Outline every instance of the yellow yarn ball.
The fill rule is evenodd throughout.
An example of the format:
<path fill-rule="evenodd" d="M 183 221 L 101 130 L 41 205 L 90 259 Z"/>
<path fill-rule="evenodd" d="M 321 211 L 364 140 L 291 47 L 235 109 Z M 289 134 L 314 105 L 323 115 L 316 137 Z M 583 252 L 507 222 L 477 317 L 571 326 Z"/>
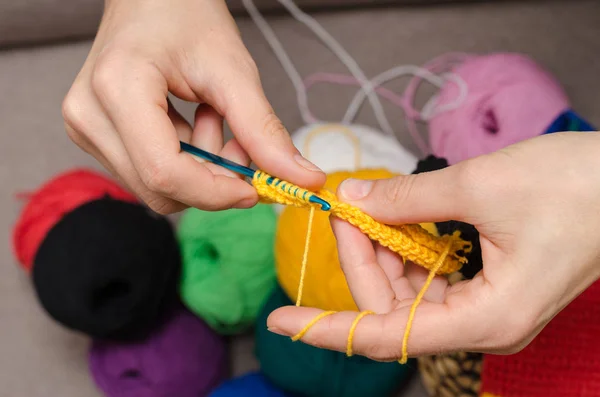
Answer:
<path fill-rule="evenodd" d="M 317 210 L 314 215 L 313 224 L 302 298 L 302 305 L 326 310 L 345 311 L 356 311 L 357 307 L 352 297 L 339 262 L 335 237 L 331 229 L 329 221 L 329 213 Z M 277 275 L 279 283 L 289 297 L 294 301 L 297 297 L 301 266 L 303 257 L 308 224 L 309 209 L 288 206 L 283 211 L 278 222 L 275 249 L 275 256 Z M 349 172 L 336 172 L 328 175 L 325 188 L 334 192 L 343 181 L 349 178 L 360 179 L 386 179 L 397 175 L 383 169 L 366 169 Z M 430 233 L 437 235 L 435 224 L 422 224 Z"/>

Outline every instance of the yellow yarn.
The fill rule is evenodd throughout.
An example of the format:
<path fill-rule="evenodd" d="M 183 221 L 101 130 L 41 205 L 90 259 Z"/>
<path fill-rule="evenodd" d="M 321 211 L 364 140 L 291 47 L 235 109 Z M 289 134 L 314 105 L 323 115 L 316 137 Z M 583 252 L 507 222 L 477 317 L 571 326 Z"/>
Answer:
<path fill-rule="evenodd" d="M 370 311 L 367 310 L 362 312 L 356 317 L 351 326 L 347 342 L 347 349 L 346 353 L 349 358 L 353 355 L 353 344 L 354 334 L 357 326 L 360 320 L 367 315 L 371 314 L 375 314 L 374 312 Z"/>
<path fill-rule="evenodd" d="M 405 260 L 409 260 L 429 269 L 430 273 L 422 289 L 413 303 L 403 338 L 401 364 L 407 361 L 407 345 L 411 327 L 417 307 L 436 274 L 447 274 L 457 271 L 466 260 L 464 256 L 471 249 L 470 244 L 459 239 L 457 235 L 439 237 L 435 224 L 390 226 L 379 223 L 358 209 L 338 201 L 334 193 L 341 182 L 349 178 L 362 179 L 383 179 L 395 176 L 386 170 L 379 169 L 350 172 L 339 172 L 328 176 L 325 187 L 316 194 L 331 203 L 331 210 L 327 212 L 319 211 L 315 218 L 315 206 L 308 201 L 313 193 L 258 171 L 254 174 L 253 183 L 263 201 L 288 205 L 281 216 L 277 233 L 275 252 L 278 277 L 281 285 L 289 296 L 294 296 L 294 285 L 298 286 L 296 294 L 296 307 L 301 305 L 305 284 L 310 251 L 315 258 L 310 263 L 319 263 L 309 277 L 319 278 L 310 283 L 306 299 L 308 305 L 326 310 L 309 322 L 299 333 L 292 337 L 293 342 L 299 340 L 320 320 L 341 310 L 357 310 L 338 260 L 335 238 L 329 226 L 329 216 L 333 215 L 345 220 L 357 227 L 371 238 L 400 255 Z M 355 169 L 360 168 L 360 141 L 350 129 L 342 125 L 333 125 L 340 132 L 350 138 L 355 148 Z M 306 230 L 306 235 L 299 276 L 297 281 L 298 272 L 293 268 L 299 263 L 296 256 L 300 254 L 297 233 L 303 233 L 306 208 L 310 208 Z M 346 353 L 349 358 L 353 353 L 352 347 L 356 328 L 363 317 L 374 312 L 362 311 L 354 320 L 349 331 Z M 324 125 L 311 131 L 306 139 L 304 154 L 308 157 L 309 143 L 314 136 L 330 131 L 332 125 Z M 318 250 L 309 251 L 314 222 L 317 228 Z M 329 283 L 324 289 L 323 281 Z"/>
<path fill-rule="evenodd" d="M 407 350 L 408 340 L 410 333 L 416 310 L 422 299 L 432 282 L 435 276 L 443 264 L 449 253 L 452 244 L 449 242 L 444 252 L 440 256 L 436 265 L 430 269 L 429 275 L 420 291 L 416 297 L 411 307 L 402 343 L 402 355 L 399 361 L 401 364 L 405 364 L 408 359 L 408 354 Z M 454 235 L 458 238 L 458 234 Z"/>
<path fill-rule="evenodd" d="M 293 341 L 297 341 L 301 339 L 311 327 L 323 318 L 336 313 L 336 311 L 324 311 L 317 316 L 310 322 L 297 334 L 291 338 Z"/>
<path fill-rule="evenodd" d="M 303 305 L 325 310 L 348 311 L 356 311 L 357 309 L 340 266 L 336 244 L 336 240 L 329 223 L 330 213 L 315 209 L 312 228 L 313 232 L 310 241 L 310 250 L 307 255 L 307 261 L 309 265 L 305 272 L 305 279 L 302 300 Z M 305 263 L 303 259 L 305 252 L 305 237 L 308 232 L 307 228 L 309 212 L 306 208 L 288 206 L 283 211 L 278 222 L 275 247 L 275 259 L 279 284 L 293 301 L 298 301 L 298 287 L 300 283 L 301 263 Z M 341 182 L 347 178 L 368 179 L 377 179 L 388 178 L 395 175 L 386 170 L 363 170 L 354 172 L 339 172 L 328 175 L 325 189 L 335 191 Z M 425 224 L 425 228 L 434 235 L 438 235 L 434 224 Z"/>
<path fill-rule="evenodd" d="M 298 290 L 296 302 L 296 306 L 300 306 L 303 292 L 306 269 L 308 261 L 308 256 L 312 231 L 312 226 L 314 218 L 315 211 L 315 207 L 311 207 L 310 212 L 307 229 L 307 235 L 306 235 L 304 252 L 301 266 L 300 279 L 298 286 Z"/>
<path fill-rule="evenodd" d="M 458 270 L 466 260 L 465 253 L 471 249 L 470 243 L 460 239 L 454 239 L 450 236 L 433 236 L 420 225 L 407 225 L 391 226 L 380 223 L 359 209 L 348 204 L 338 201 L 336 195 L 330 191 L 323 189 L 316 193 L 331 204 L 330 214 L 347 221 L 358 228 L 365 234 L 382 245 L 397 253 L 405 260 L 411 261 L 430 270 L 435 264 L 449 242 L 451 247 L 448 255 L 438 271 L 439 274 L 448 274 Z M 272 177 L 258 170 L 253 177 L 253 184 L 263 201 L 308 208 L 314 205 L 308 201 L 313 193 Z M 268 183 L 269 179 L 274 181 Z"/>
<path fill-rule="evenodd" d="M 429 277 L 412 305 L 402 344 L 402 356 L 398 362 L 404 363 L 408 360 L 407 343 L 415 313 L 417 307 L 436 274 L 447 274 L 457 271 L 467 261 L 464 255 L 472 249 L 470 243 L 460 239 L 458 232 L 451 236 L 439 236 L 432 234 L 419 225 L 406 225 L 392 226 L 379 223 L 359 209 L 338 201 L 334 193 L 328 190 L 327 186 L 316 193 L 331 204 L 330 214 L 345 220 L 358 228 L 372 239 L 400 255 L 405 260 L 409 260 L 430 270 Z M 258 170 L 254 175 L 253 183 L 260 197 L 264 201 L 290 205 L 300 208 L 310 208 L 310 213 L 300 275 L 297 305 L 299 305 L 302 294 L 308 259 L 310 239 L 313 220 L 315 213 L 315 205 L 308 201 L 313 193 L 270 176 Z M 335 313 L 335 311 L 326 311 L 317 316 L 291 339 L 296 341 L 302 338 L 307 331 L 322 318 Z M 347 354 L 352 356 L 352 344 L 355 330 L 359 321 L 370 312 L 362 312 L 357 316 L 350 329 L 347 345 Z M 381 179 L 372 176 L 364 179 Z M 341 182 L 349 177 L 342 177 Z"/>

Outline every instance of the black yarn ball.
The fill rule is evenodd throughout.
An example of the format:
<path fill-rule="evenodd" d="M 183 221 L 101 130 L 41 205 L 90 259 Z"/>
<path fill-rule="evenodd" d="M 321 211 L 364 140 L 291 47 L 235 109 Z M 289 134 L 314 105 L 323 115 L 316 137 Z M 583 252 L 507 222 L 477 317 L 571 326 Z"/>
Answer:
<path fill-rule="evenodd" d="M 167 219 L 154 213 L 140 205 L 106 198 L 86 203 L 64 216 L 49 232 L 36 253 L 32 274 L 34 286 L 41 304 L 51 317 L 68 328 L 82 332 L 93 337 L 117 340 L 128 340 L 145 337 L 160 322 L 161 318 L 176 301 L 181 262 L 179 249 L 172 227 Z"/>
<path fill-rule="evenodd" d="M 472 225 L 467 223 L 456 221 L 436 222 L 436 226 L 440 234 L 450 234 L 457 230 L 459 230 L 463 239 L 471 242 L 473 246 L 472 251 L 467 256 L 468 262 L 461 268 L 460 272 L 465 279 L 471 279 L 483 268 L 481 247 L 479 238 L 479 234 L 476 228 Z M 437 157 L 432 154 L 427 157 L 419 161 L 413 174 L 434 171 L 448 167 L 448 163 L 446 159 Z"/>

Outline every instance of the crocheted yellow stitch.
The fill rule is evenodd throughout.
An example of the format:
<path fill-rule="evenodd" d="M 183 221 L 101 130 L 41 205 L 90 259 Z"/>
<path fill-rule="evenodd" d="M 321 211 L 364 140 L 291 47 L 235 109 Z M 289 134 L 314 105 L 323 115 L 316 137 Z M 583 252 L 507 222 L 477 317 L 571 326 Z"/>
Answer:
<path fill-rule="evenodd" d="M 403 259 L 413 262 L 429 270 L 438 267 L 436 274 L 442 275 L 457 272 L 466 261 L 465 255 L 471 251 L 471 243 L 454 236 L 447 235 L 438 237 L 431 234 L 419 225 L 408 225 L 392 226 L 383 224 L 377 221 L 357 208 L 345 203 L 338 201 L 336 195 L 329 191 L 323 190 L 313 193 L 294 185 L 271 176 L 261 171 L 257 171 L 254 175 L 252 182 L 263 202 L 268 202 L 307 208 L 316 205 L 308 201 L 311 196 L 315 194 L 331 204 L 330 214 L 340 218 L 346 220 L 372 239 L 400 255 Z M 443 264 L 439 265 L 439 258 L 444 255 L 445 257 Z"/>

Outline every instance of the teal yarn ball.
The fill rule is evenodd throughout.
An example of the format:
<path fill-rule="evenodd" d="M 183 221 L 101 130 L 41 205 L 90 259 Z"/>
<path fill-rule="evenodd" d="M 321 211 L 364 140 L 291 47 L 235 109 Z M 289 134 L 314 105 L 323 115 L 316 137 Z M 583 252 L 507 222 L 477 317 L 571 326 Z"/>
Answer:
<path fill-rule="evenodd" d="M 241 332 L 252 326 L 264 302 L 276 282 L 274 262 L 274 244 L 276 225 L 276 215 L 271 205 L 259 204 L 249 209 L 235 209 L 213 212 L 202 211 L 194 208 L 185 211 L 180 220 L 177 234 L 181 249 L 183 266 L 180 292 L 182 300 L 189 309 L 200 317 L 216 331 L 222 334 L 233 334 Z"/>
<path fill-rule="evenodd" d="M 310 397 L 390 397 L 413 375 L 415 364 L 412 360 L 406 365 L 401 365 L 396 362 L 390 363 L 377 362 L 361 356 L 347 357 L 344 353 L 321 349 L 299 342 L 293 342 L 290 338 L 267 331 L 266 320 L 271 312 L 280 307 L 293 304 L 278 285 L 270 296 L 258 317 L 256 329 L 256 354 L 261 366 L 261 371 L 277 386 L 297 396 Z"/>

